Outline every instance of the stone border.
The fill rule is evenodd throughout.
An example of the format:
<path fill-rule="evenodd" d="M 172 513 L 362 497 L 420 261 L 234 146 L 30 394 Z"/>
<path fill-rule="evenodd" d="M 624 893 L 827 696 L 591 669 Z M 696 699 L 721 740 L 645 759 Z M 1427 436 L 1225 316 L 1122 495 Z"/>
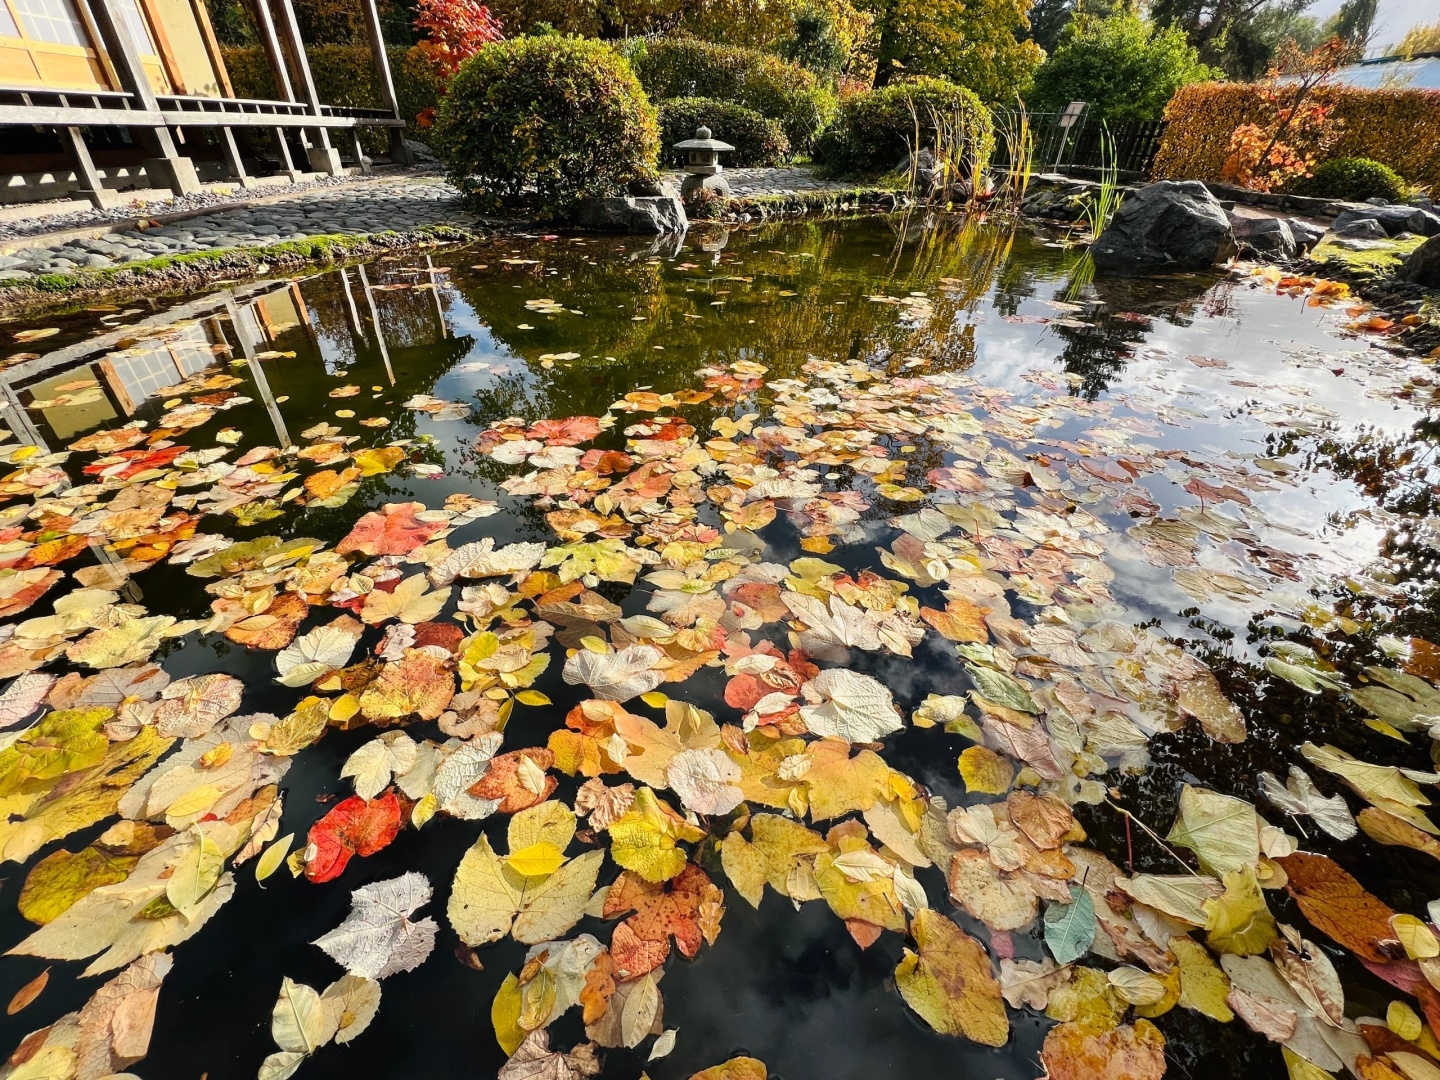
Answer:
<path fill-rule="evenodd" d="M 221 279 L 264 274 L 276 270 L 297 270 L 409 248 L 423 248 L 482 239 L 481 233 L 456 226 L 436 225 L 403 232 L 318 235 L 261 247 L 230 248 L 157 257 L 109 268 L 43 275 L 30 281 L 10 283 L 0 289 L 0 318 L 17 318 L 42 309 L 52 309 L 89 302 L 122 291 L 183 291 L 200 288 Z"/>

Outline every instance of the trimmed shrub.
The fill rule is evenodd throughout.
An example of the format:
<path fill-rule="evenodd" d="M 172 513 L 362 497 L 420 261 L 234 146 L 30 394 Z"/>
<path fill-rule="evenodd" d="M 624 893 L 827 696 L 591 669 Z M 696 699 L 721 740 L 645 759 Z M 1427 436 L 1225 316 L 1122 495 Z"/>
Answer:
<path fill-rule="evenodd" d="M 307 46 L 306 54 L 322 102 L 356 108 L 382 108 L 369 46 L 346 45 Z M 419 47 L 388 47 L 387 52 L 402 117 L 407 121 L 409 133 L 423 140 L 426 133 L 414 122 L 417 115 L 439 103 L 442 86 L 435 68 Z M 258 47 L 222 48 L 223 58 L 237 97 L 276 100 L 278 93 L 264 49 Z M 389 145 L 384 132 L 362 132 L 362 139 L 368 148 Z"/>
<path fill-rule="evenodd" d="M 745 107 L 722 101 L 698 98 L 677 98 L 662 102 L 659 107 L 660 137 L 663 159 L 678 165 L 683 163 L 684 153 L 671 149 L 676 142 L 692 138 L 696 129 L 703 125 L 710 128 L 714 138 L 734 145 L 736 151 L 723 155 L 723 163 L 739 167 L 757 167 L 778 165 L 789 157 L 790 145 L 779 123 Z"/>
<path fill-rule="evenodd" d="M 690 38 L 658 38 L 634 49 L 632 61 L 637 75 L 651 99 L 708 98 L 739 104 L 779 123 L 794 150 L 807 150 L 833 113 L 835 105 L 833 94 L 809 71 L 772 54 L 753 49 L 725 46 Z"/>
<path fill-rule="evenodd" d="M 971 90 L 940 79 L 923 77 L 846 98 L 834 122 L 815 144 L 815 156 L 829 171 L 844 175 L 871 175 L 896 169 L 915 139 L 915 120 L 920 120 L 922 144 L 926 142 L 926 130 L 932 127 L 931 117 L 960 113 L 975 128 L 974 146 L 967 150 L 987 163 L 994 145 L 994 132 L 990 113 Z"/>
<path fill-rule="evenodd" d="M 1385 164 L 1407 180 L 1433 191 L 1440 190 L 1440 93 L 1422 90 L 1377 90 L 1325 84 L 1312 91 L 1312 98 L 1333 108 L 1332 117 L 1341 122 L 1335 139 L 1322 156 L 1327 159 L 1364 157 Z M 1262 98 L 1264 86 L 1232 83 L 1201 83 L 1181 88 L 1165 109 L 1168 123 L 1152 172 L 1155 179 L 1195 179 L 1219 182 L 1233 131 L 1242 124 L 1261 122 L 1272 107 Z"/>
<path fill-rule="evenodd" d="M 1382 198 L 1393 203 L 1404 198 L 1406 187 L 1404 180 L 1394 170 L 1379 162 L 1366 158 L 1335 158 L 1318 165 L 1311 176 L 1291 186 L 1292 193 L 1312 197 L 1360 202 L 1373 198 Z"/>
<path fill-rule="evenodd" d="M 545 36 L 490 43 L 461 67 L 442 102 L 433 134 L 434 148 L 446 165 L 450 180 L 476 205 L 492 209 L 525 202 L 543 217 L 563 217 L 583 198 L 619 193 L 628 183 L 655 176 L 659 144 L 656 114 L 628 63 L 609 46 L 596 40 Z"/>

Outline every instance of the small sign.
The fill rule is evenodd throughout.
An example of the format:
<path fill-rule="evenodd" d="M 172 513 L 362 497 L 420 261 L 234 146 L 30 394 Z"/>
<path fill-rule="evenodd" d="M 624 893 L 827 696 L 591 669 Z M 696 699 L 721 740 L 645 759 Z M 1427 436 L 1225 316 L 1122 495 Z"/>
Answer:
<path fill-rule="evenodd" d="M 1068 104 L 1059 117 L 1058 123 L 1062 128 L 1069 129 L 1077 122 L 1087 107 L 1087 103 L 1082 101 L 1073 101 Z"/>

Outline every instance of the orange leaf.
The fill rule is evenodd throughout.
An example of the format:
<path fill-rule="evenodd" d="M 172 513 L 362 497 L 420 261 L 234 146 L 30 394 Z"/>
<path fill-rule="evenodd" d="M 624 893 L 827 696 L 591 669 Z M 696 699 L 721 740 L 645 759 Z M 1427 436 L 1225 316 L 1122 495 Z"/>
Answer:
<path fill-rule="evenodd" d="M 624 972 L 624 978 L 633 979 L 658 967 L 669 953 L 671 938 L 683 956 L 693 958 L 698 952 L 703 939 L 717 932 L 723 894 L 699 867 L 689 863 L 679 875 L 669 881 L 653 884 L 628 871 L 621 873 L 609 890 L 603 911 L 603 917 L 612 918 L 630 911 L 635 912 L 616 928 L 611 950 L 617 969 Z M 707 935 L 707 918 L 714 922 L 713 932 Z"/>
<path fill-rule="evenodd" d="M 1339 944 L 1366 960 L 1381 963 L 1404 958 L 1404 950 L 1395 938 L 1390 922 L 1395 912 L 1363 888 L 1356 879 L 1332 860 L 1324 856 L 1299 852 L 1275 860 L 1288 874 L 1287 890 L 1311 923 Z"/>
<path fill-rule="evenodd" d="M 48 982 L 50 970 L 48 966 L 41 974 L 29 982 L 18 991 L 9 1002 L 6 1012 L 12 1016 L 21 1011 L 34 1001 L 45 988 Z"/>
<path fill-rule="evenodd" d="M 314 847 L 314 853 L 306 862 L 305 871 L 307 878 L 313 882 L 325 882 L 338 877 L 353 855 L 366 856 L 376 853 L 394 840 L 401 826 L 401 810 L 398 798 L 392 790 L 369 802 L 354 795 L 339 803 L 310 828 L 307 843 Z"/>
<path fill-rule="evenodd" d="M 1138 1019 L 1133 1026 L 1123 1025 L 1098 1034 L 1080 1022 L 1065 1022 L 1052 1029 L 1045 1040 L 1041 1056 L 1050 1080 L 1159 1080 L 1166 1071 L 1164 1053 L 1165 1039 L 1158 1029 L 1146 1020 Z"/>
<path fill-rule="evenodd" d="M 358 552 L 370 556 L 385 555 L 404 555 L 427 543 L 438 533 L 447 528 L 444 521 L 420 522 L 416 515 L 426 509 L 423 503 L 408 502 L 396 504 L 386 504 L 380 512 L 371 512 L 364 515 L 338 544 L 336 552 L 343 555 Z"/>
<path fill-rule="evenodd" d="M 495 756 L 491 761 L 485 775 L 468 789 L 473 797 L 500 801 L 498 812 L 512 814 L 545 801 L 558 785 L 555 778 L 545 773 L 555 763 L 555 755 L 547 748 L 528 748 Z"/>

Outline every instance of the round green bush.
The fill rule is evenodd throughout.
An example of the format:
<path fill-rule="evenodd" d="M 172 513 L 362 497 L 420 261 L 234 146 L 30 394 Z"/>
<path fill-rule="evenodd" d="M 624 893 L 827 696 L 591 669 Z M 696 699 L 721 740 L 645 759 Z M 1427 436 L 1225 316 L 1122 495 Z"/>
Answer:
<path fill-rule="evenodd" d="M 655 177 L 659 146 L 656 113 L 627 62 L 608 46 L 596 40 L 544 36 L 489 43 L 461 67 L 444 96 L 431 142 L 447 168 L 449 179 L 479 208 L 525 205 L 544 217 L 563 217 L 583 198 L 618 194 L 629 182 Z"/>
<path fill-rule="evenodd" d="M 916 117 L 920 119 L 922 146 L 931 142 L 932 116 L 961 116 L 971 129 L 971 144 L 965 151 L 987 164 L 995 143 L 992 116 L 972 91 L 939 78 L 921 77 L 850 97 L 842 103 L 837 116 L 815 145 L 815 156 L 830 172 L 842 175 L 871 175 L 895 169 L 906 155 L 915 137 Z"/>
<path fill-rule="evenodd" d="M 683 164 L 684 153 L 671 149 L 676 142 L 693 138 L 696 129 L 702 125 L 710 128 L 713 138 L 733 144 L 735 151 L 722 154 L 722 163 L 738 167 L 760 167 L 777 165 L 790 157 L 790 145 L 779 123 L 745 107 L 714 99 L 693 97 L 665 100 L 659 105 L 662 153 L 663 159 L 678 165 Z"/>
<path fill-rule="evenodd" d="M 1402 200 L 1405 196 L 1407 185 L 1401 176 L 1388 166 L 1368 158 L 1350 157 L 1332 159 L 1322 163 L 1315 168 L 1313 175 L 1292 185 L 1293 194 L 1346 201 L 1364 201 L 1371 198 L 1382 198 L 1392 202 Z"/>
<path fill-rule="evenodd" d="M 780 123 L 793 150 L 806 150 L 834 112 L 834 95 L 805 68 L 760 50 L 720 45 L 691 38 L 679 37 L 650 40 L 632 50 L 632 64 L 646 92 L 655 100 L 698 97 L 715 99 L 741 105 Z"/>

